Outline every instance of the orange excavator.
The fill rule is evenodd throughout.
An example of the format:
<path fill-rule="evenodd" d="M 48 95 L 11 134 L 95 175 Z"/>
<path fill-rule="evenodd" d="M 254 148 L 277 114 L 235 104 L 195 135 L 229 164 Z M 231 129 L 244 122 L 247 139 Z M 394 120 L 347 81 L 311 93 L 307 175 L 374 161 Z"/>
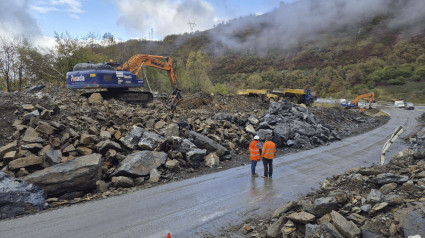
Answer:
<path fill-rule="evenodd" d="M 349 101 L 341 103 L 342 106 L 346 108 L 353 108 L 357 107 L 370 109 L 372 108 L 371 106 L 374 101 L 375 103 L 375 96 L 374 92 L 370 92 L 372 93 L 368 93 L 357 96 L 353 101 Z M 368 104 L 367 104 L 363 106 L 359 106 L 359 100 L 364 99 L 365 99 L 368 98 Z"/>
<path fill-rule="evenodd" d="M 107 91 L 100 91 L 102 97 L 117 99 L 135 103 L 147 103 L 152 102 L 153 98 L 152 92 L 144 91 L 132 91 L 127 89 L 132 88 L 137 88 L 144 87 L 144 80 L 136 77 L 143 67 L 153 67 L 158 69 L 167 71 L 173 90 L 169 100 L 171 107 L 175 106 L 181 97 L 180 91 L 177 87 L 177 77 L 171 57 L 140 54 L 132 56 L 127 62 L 122 64 L 108 63 L 102 63 L 96 64 L 90 63 L 80 63 L 74 66 L 73 71 L 67 73 L 67 88 L 75 89 L 98 88 L 107 89 Z"/>

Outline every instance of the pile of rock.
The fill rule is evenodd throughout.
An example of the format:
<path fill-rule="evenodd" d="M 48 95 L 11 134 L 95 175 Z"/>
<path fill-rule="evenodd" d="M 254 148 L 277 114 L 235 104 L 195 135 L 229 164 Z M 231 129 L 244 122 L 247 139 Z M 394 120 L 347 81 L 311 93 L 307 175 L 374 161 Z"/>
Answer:
<path fill-rule="evenodd" d="M 311 147 L 323 145 L 331 141 L 338 140 L 340 139 L 336 132 L 325 125 L 319 123 L 314 116 L 306 107 L 298 106 L 292 103 L 285 102 L 279 103 L 275 102 L 270 105 L 266 115 L 262 118 L 257 126 L 257 133 L 262 141 L 268 136 L 272 137 L 277 147 L 292 146 L 299 148 L 311 148 Z"/>
<path fill-rule="evenodd" d="M 211 106 L 211 110 L 199 109 L 184 110 L 179 108 L 172 115 L 161 101 L 155 100 L 153 104 L 146 108 L 113 100 L 103 100 L 100 94 L 94 94 L 89 98 L 81 97 L 70 91 L 58 93 L 51 89 L 50 93 L 24 94 L 10 94 L 1 105 L 14 109 L 14 113 L 7 113 L 8 118 L 15 118 L 13 125 L 14 131 L 7 138 L 8 143 L 0 147 L 0 168 L 5 174 L 36 185 L 45 190 L 48 203 L 53 204 L 68 200 L 79 201 L 84 196 L 98 192 L 103 197 L 118 189 L 154 183 L 178 176 L 179 171 L 184 170 L 190 171 L 203 167 L 218 167 L 221 161 L 229 160 L 237 153 L 245 152 L 252 137 L 257 133 L 263 140 L 267 134 L 272 135 L 278 146 L 291 146 L 302 147 L 317 146 L 339 138 L 334 132 L 318 122 L 307 109 L 290 104 L 272 104 L 265 116 L 263 109 L 238 108 L 232 112 L 220 111 L 226 103 Z"/>
<path fill-rule="evenodd" d="M 399 153 L 385 166 L 372 166 L 368 168 L 359 168 L 351 169 L 342 175 L 336 175 L 323 181 L 319 191 L 309 194 L 299 201 L 293 201 L 289 202 L 275 211 L 268 223 L 258 224 L 244 224 L 241 230 L 246 233 L 250 232 L 251 237 L 407 237 L 418 235 L 425 237 L 425 173 L 425 127 L 411 138 L 412 148 Z"/>

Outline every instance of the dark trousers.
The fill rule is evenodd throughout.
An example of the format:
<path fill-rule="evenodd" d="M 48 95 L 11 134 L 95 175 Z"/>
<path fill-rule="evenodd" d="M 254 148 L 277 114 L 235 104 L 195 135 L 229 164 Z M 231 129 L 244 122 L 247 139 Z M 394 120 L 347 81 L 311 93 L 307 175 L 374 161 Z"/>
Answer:
<path fill-rule="evenodd" d="M 273 160 L 272 159 L 262 158 L 263 163 L 264 167 L 264 176 L 267 177 L 272 177 L 273 169 L 273 163 L 272 165 Z"/>
<path fill-rule="evenodd" d="M 255 173 L 256 166 L 258 161 L 252 160 L 251 161 L 251 171 L 253 176 Z"/>

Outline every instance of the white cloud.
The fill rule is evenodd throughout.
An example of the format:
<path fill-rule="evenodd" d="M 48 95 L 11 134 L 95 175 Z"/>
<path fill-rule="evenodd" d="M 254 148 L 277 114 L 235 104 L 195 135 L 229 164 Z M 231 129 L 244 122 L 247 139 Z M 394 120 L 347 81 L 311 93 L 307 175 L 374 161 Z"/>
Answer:
<path fill-rule="evenodd" d="M 154 35 L 161 38 L 170 34 L 180 34 L 186 32 L 190 32 L 189 22 L 194 22 L 195 24 L 194 31 L 198 30 L 200 31 L 212 28 L 215 22 L 215 10 L 213 6 L 204 0 L 181 0 L 177 1 L 171 0 L 147 0 L 143 1 L 135 0 L 115 0 L 115 3 L 121 12 L 118 22 L 126 27 L 137 31 L 146 36 L 152 27 Z"/>
<path fill-rule="evenodd" d="M 81 0 L 37 0 L 39 1 L 34 1 L 32 5 L 31 4 L 31 9 L 34 11 L 44 14 L 51 12 L 67 12 L 70 17 L 77 19 L 79 19 L 79 14 L 83 13 Z"/>

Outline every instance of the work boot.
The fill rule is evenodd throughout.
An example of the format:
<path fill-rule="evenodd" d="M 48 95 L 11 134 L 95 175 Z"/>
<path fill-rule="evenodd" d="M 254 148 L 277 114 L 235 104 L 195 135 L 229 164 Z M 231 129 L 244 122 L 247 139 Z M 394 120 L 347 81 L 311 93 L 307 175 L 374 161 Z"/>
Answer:
<path fill-rule="evenodd" d="M 253 174 L 252 177 L 258 177 L 258 174 Z"/>
<path fill-rule="evenodd" d="M 263 175 L 260 177 L 264 178 L 268 177 Z"/>

